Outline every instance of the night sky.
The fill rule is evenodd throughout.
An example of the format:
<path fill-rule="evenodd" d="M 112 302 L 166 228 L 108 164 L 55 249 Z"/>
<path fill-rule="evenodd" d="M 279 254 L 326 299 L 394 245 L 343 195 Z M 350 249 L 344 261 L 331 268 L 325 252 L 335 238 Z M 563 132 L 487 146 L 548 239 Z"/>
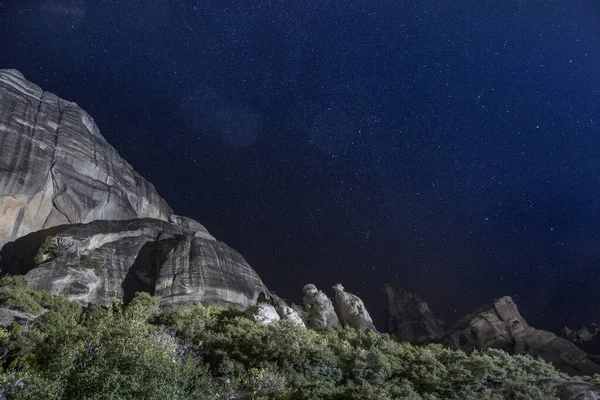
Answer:
<path fill-rule="evenodd" d="M 383 283 L 393 282 L 426 298 L 433 309 L 450 322 L 501 295 L 512 295 L 526 319 L 536 327 L 554 330 L 600 320 L 600 114 L 600 2 L 589 0 L 497 0 L 270 0 L 181 0 L 65 1 L 0 0 L 0 68 L 15 68 L 44 89 L 76 102 L 92 115 L 110 144 L 158 189 L 176 213 L 198 219 L 217 237 L 241 252 L 271 289 L 292 301 L 300 302 L 302 285 L 312 282 L 331 295 L 331 286 L 340 281 L 349 291 L 361 296 L 381 327 L 384 306 Z"/>

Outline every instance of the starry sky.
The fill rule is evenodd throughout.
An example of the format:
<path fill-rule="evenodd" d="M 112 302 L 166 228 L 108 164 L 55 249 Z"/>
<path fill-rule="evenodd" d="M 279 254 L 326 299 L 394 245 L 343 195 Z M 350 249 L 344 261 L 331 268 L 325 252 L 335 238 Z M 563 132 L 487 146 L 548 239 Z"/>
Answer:
<path fill-rule="evenodd" d="M 0 68 L 16 68 L 44 89 L 76 102 L 93 116 L 105 137 L 155 187 L 177 213 L 199 219 L 216 237 L 240 251 L 272 290 L 291 301 L 300 302 L 302 285 L 312 282 L 331 295 L 331 286 L 340 281 L 346 289 L 361 296 L 381 327 L 384 314 L 383 284 L 391 281 L 426 298 L 433 310 L 450 322 L 496 297 L 512 295 L 525 316 L 534 326 L 553 330 L 600 320 L 600 114 L 600 2 L 589 0 L 455 0 L 250 0 L 125 0 L 121 1 L 63 0 L 0 0 Z"/>

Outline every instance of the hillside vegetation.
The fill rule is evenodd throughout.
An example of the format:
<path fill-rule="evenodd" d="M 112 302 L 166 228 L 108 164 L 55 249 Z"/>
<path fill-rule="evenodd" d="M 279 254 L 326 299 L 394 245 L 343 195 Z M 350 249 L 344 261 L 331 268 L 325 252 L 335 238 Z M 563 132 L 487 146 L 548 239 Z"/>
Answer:
<path fill-rule="evenodd" d="M 170 400 L 207 399 L 398 399 L 423 400 L 446 399 L 469 400 L 532 399 L 547 400 L 557 398 L 550 391 L 537 383 L 543 378 L 563 376 L 548 363 L 526 356 L 512 356 L 497 350 L 466 354 L 435 345 L 418 347 L 398 342 L 387 334 L 359 333 L 352 329 L 316 331 L 306 329 L 284 320 L 269 326 L 258 326 L 237 310 L 196 304 L 167 313 L 159 311 L 158 299 L 146 294 L 138 294 L 129 306 L 114 304 L 107 308 L 96 306 L 84 308 L 63 298 L 28 289 L 19 277 L 4 277 L 0 284 L 0 306 L 39 315 L 34 321 L 24 326 L 14 323 L 9 327 L 0 329 L 0 354 L 1 360 L 0 399 L 71 399 L 75 400 L 142 399 Z"/>

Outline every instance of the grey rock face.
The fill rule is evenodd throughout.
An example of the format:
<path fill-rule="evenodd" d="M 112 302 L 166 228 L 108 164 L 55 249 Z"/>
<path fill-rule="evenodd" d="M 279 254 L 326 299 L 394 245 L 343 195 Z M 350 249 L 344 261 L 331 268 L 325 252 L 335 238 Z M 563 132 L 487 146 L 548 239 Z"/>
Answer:
<path fill-rule="evenodd" d="M 375 332 L 377 331 L 367 310 L 362 300 L 356 295 L 346 292 L 341 284 L 337 284 L 333 286 L 335 293 L 335 301 L 341 323 L 344 327 L 349 326 L 361 332 L 364 332 L 368 330 Z"/>
<path fill-rule="evenodd" d="M 306 284 L 303 289 L 304 296 L 303 300 L 307 316 L 306 315 L 305 323 L 307 327 L 314 329 L 324 329 L 328 327 L 341 328 L 340 322 L 330 299 L 323 292 L 316 289 L 315 285 L 311 284 Z"/>
<path fill-rule="evenodd" d="M 0 310 L 0 327 L 6 327 L 10 326 L 14 322 L 22 325 L 26 325 L 33 321 L 36 317 L 35 315 L 14 310 L 7 308 L 2 307 Z"/>
<path fill-rule="evenodd" d="M 559 337 L 550 332 L 536 329 L 530 326 L 521 315 L 514 301 L 509 297 L 503 297 L 490 306 L 482 308 L 475 313 L 463 319 L 453 327 L 445 338 L 444 342 L 451 347 L 469 351 L 475 349 L 500 348 L 513 353 L 524 353 L 541 357 L 562 371 L 574 375 L 589 375 L 600 372 L 600 366 L 591 360 L 585 352 L 567 340 Z"/>
<path fill-rule="evenodd" d="M 59 225 L 85 223 L 101 219 L 119 220 L 146 217 L 167 220 L 172 211 L 150 183 L 136 173 L 133 169 L 101 135 L 92 118 L 76 104 L 62 99 L 27 81 L 17 70 L 0 70 L 0 247 L 5 243 L 32 232 Z"/>
<path fill-rule="evenodd" d="M 274 306 L 270 305 L 262 304 L 258 304 L 247 308 L 246 315 L 255 322 L 261 325 L 269 325 L 275 323 L 280 320 L 280 317 L 276 310 Z"/>
<path fill-rule="evenodd" d="M 547 379 L 540 382 L 546 386 L 551 387 L 556 389 L 556 393 L 560 400 L 600 400 L 600 388 L 589 383 L 576 380 L 554 379 Z"/>
<path fill-rule="evenodd" d="M 441 339 L 445 332 L 442 320 L 434 316 L 427 302 L 418 296 L 393 285 L 388 284 L 383 287 L 387 298 L 388 324 L 388 331 L 399 340 L 415 344 L 421 344 Z"/>
<path fill-rule="evenodd" d="M 223 243 L 215 240 L 194 236 L 195 230 L 188 230 L 182 226 L 155 219 L 137 219 L 133 220 L 95 221 L 88 224 L 56 227 L 28 235 L 5 245 L 1 253 L 2 270 L 15 274 L 24 274 L 29 287 L 59 294 L 82 303 L 108 304 L 113 301 L 129 302 L 136 291 L 144 291 L 162 297 L 162 304 L 166 306 L 198 302 L 208 305 L 215 304 L 230 305 L 243 309 L 254 304 L 261 293 L 267 296 L 269 292 L 256 273 L 246 262 L 240 254 Z"/>
<path fill-rule="evenodd" d="M 275 306 L 276 311 L 282 320 L 288 320 L 300 326 L 305 327 L 305 325 L 297 310 L 287 304 L 287 302 L 275 294 L 271 293 L 271 301 Z"/>

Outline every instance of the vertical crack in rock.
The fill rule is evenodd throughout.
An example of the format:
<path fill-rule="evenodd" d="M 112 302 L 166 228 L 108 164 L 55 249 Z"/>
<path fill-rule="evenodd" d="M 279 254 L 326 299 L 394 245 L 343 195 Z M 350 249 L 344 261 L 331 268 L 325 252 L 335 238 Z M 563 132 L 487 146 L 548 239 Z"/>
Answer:
<path fill-rule="evenodd" d="M 54 150 L 52 159 L 52 163 L 50 167 L 49 172 L 51 177 L 54 190 L 52 202 L 54 209 L 58 212 L 71 224 L 73 223 L 67 215 L 61 210 L 57 198 L 62 194 L 54 172 L 54 168 L 56 164 L 56 155 L 58 146 L 59 138 L 59 133 L 60 127 L 62 123 L 64 115 L 68 106 L 68 102 L 64 106 L 61 106 L 61 99 L 58 97 L 57 102 L 59 113 L 56 129 L 54 133 L 55 137 Z"/>
<path fill-rule="evenodd" d="M 34 115 L 34 123 L 32 128 L 31 129 L 31 133 L 30 137 L 32 141 L 35 135 L 35 131 L 38 125 L 38 116 L 41 111 L 42 106 L 45 95 L 45 91 L 42 91 L 42 93 L 38 101 L 38 105 L 36 111 Z"/>

